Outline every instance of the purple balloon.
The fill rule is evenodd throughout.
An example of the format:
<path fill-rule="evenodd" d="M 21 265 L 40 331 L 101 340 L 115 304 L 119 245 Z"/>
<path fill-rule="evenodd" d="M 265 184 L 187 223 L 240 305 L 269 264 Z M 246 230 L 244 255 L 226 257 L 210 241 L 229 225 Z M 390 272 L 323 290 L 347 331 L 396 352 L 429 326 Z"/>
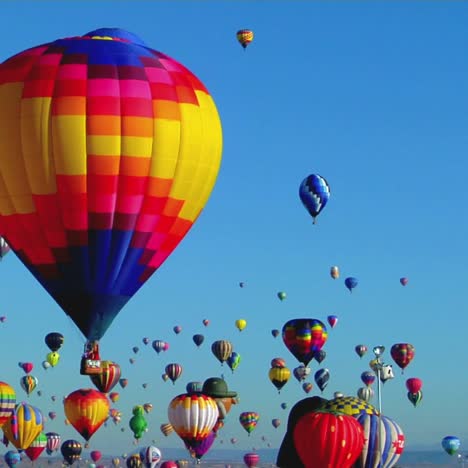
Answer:
<path fill-rule="evenodd" d="M 216 433 L 212 431 L 207 437 L 201 441 L 184 441 L 186 447 L 198 460 L 202 458 L 210 449 L 214 442 L 216 438 Z"/>

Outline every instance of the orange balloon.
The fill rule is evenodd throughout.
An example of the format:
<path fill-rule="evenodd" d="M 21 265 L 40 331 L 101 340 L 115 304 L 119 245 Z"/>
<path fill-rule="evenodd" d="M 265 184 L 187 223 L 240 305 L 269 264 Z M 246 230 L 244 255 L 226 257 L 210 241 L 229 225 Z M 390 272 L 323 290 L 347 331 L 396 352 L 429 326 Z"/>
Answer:
<path fill-rule="evenodd" d="M 104 394 L 93 389 L 80 389 L 73 392 L 66 397 L 64 401 L 64 408 L 66 417 L 77 431 L 81 434 L 84 439 L 88 441 L 91 437 L 101 426 L 105 421 L 109 415 L 110 403 Z"/>

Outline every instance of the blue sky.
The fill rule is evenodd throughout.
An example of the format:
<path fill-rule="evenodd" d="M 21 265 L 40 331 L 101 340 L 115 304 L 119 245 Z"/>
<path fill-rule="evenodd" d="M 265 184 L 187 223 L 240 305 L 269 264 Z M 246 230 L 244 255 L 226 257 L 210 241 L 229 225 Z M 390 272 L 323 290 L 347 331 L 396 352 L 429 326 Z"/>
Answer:
<path fill-rule="evenodd" d="M 465 2 L 339 2 L 83 1 L 77 2 L 14 1 L 2 3 L 3 40 L 0 44 L 2 60 L 24 49 L 62 37 L 80 35 L 100 27 L 120 27 L 138 34 L 148 45 L 182 62 L 204 82 L 217 104 L 223 127 L 224 142 L 223 161 L 215 189 L 196 225 L 164 265 L 124 308 L 101 342 L 102 356 L 120 363 L 129 384 L 116 407 L 123 412 L 122 425 L 103 428 L 90 440 L 92 449 L 130 451 L 133 446 L 128 423 L 133 405 L 151 402 L 155 408 L 148 418 L 150 430 L 141 443 L 153 440 L 162 448 L 183 446 L 175 434 L 164 439 L 158 426 L 166 420 L 169 400 L 184 391 L 187 382 L 224 374 L 230 387 L 240 393 L 240 404 L 233 408 L 219 438 L 226 447 L 233 436 L 240 448 L 280 446 L 288 415 L 279 405 L 284 401 L 291 406 L 306 395 L 293 377 L 279 395 L 267 377 L 271 358 L 284 357 L 290 370 L 299 365 L 280 340 L 269 333 L 292 318 L 339 316 L 339 324 L 330 332 L 323 364 L 333 376 L 323 396 L 330 398 L 335 390 L 354 395 L 371 356 L 360 359 L 353 353 L 355 344 L 386 345 L 385 361 L 391 362 L 389 351 L 394 342 L 411 342 L 416 348 L 416 357 L 402 376 L 395 365 L 395 378 L 383 387 L 383 411 L 399 423 L 407 437 L 407 448 L 437 444 L 448 434 L 460 436 L 463 448 L 468 441 L 466 390 L 466 277 L 468 221 L 466 216 L 468 155 L 468 63 L 466 59 L 468 6 Z M 18 401 L 27 399 L 45 412 L 57 411 L 58 417 L 45 427 L 67 438 L 82 439 L 71 426 L 65 427 L 61 398 L 75 389 L 92 386 L 87 377 L 79 375 L 78 366 L 84 340 L 73 324 L 11 253 L 0 264 L 3 291 L 0 313 L 8 318 L 0 327 L 0 348 L 3 358 L 0 379 L 16 387 Z M 298 197 L 298 185 L 311 172 L 325 176 L 331 187 L 331 199 L 314 226 Z M 211 342 L 229 338 L 243 359 L 234 375 L 211 355 Z M 45 372 L 40 365 L 48 351 L 42 339 L 50 331 L 61 331 L 66 337 L 60 365 Z M 28 399 L 18 383 L 23 373 L 17 361 L 33 361 L 42 396 L 33 393 Z M 415 409 L 406 398 L 405 378 L 422 377 L 424 401 Z M 250 438 L 237 421 L 240 411 L 258 411 L 262 419 Z M 160 379 L 168 362 L 179 362 L 185 370 L 175 386 Z M 159 355 L 140 341 L 145 336 L 170 342 L 170 351 Z M 242 28 L 253 28 L 256 38 L 244 53 L 234 34 Z M 360 284 L 351 295 L 342 284 L 346 276 L 357 276 Z M 341 278 L 334 282 L 328 274 L 331 264 L 340 266 Z M 197 333 L 205 334 L 205 343 L 197 350 L 190 337 Z M 237 318 L 247 319 L 248 327 L 240 334 L 233 324 Z M 289 295 L 283 303 L 275 295 L 281 289 Z M 274 430 L 270 420 L 280 417 L 282 425 Z M 401 276 L 410 278 L 405 288 L 398 283 Z M 178 336 L 172 330 L 174 324 L 184 328 Z M 136 345 L 141 349 L 135 357 L 131 348 Z M 209 327 L 201 325 L 204 318 L 211 320 Z"/>

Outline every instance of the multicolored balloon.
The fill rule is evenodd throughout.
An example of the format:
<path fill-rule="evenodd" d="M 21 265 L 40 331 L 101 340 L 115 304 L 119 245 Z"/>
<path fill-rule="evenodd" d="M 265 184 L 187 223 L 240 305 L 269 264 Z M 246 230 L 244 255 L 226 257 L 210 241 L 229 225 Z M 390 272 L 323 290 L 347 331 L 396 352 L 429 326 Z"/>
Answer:
<path fill-rule="evenodd" d="M 17 466 L 21 461 L 21 456 L 19 452 L 14 451 L 10 450 L 11 451 L 7 451 L 4 455 L 4 460 L 7 465 L 9 468 L 13 468 Z"/>
<path fill-rule="evenodd" d="M 391 356 L 397 365 L 402 369 L 402 373 L 409 364 L 413 359 L 415 354 L 415 349 L 413 345 L 408 343 L 397 343 L 392 346 L 391 351 Z"/>
<path fill-rule="evenodd" d="M 222 364 L 227 360 L 232 353 L 233 349 L 231 342 L 227 340 L 219 340 L 212 343 L 211 350 L 214 355 L 220 362 Z"/>
<path fill-rule="evenodd" d="M 168 377 L 172 381 L 174 385 L 176 381 L 182 374 L 183 369 L 181 365 L 176 363 L 171 363 L 165 366 L 165 372 Z"/>
<path fill-rule="evenodd" d="M 24 450 L 30 446 L 32 442 L 36 439 L 43 429 L 44 418 L 40 410 L 33 406 L 23 402 L 16 405 L 15 409 L 8 420 L 5 423 L 2 428 L 5 436 L 18 450 Z"/>
<path fill-rule="evenodd" d="M 0 129 L 0 177 L 6 184 L 0 209 L 0 230 L 18 257 L 73 321 L 88 340 L 100 340 L 125 304 L 166 260 L 195 222 L 209 197 L 219 170 L 222 146 L 222 131 L 216 107 L 206 88 L 188 69 L 169 57 L 148 47 L 136 35 L 120 29 L 102 28 L 78 37 L 67 37 L 20 52 L 0 65 L 0 119 L 3 123 Z M 50 56 L 57 58 L 52 66 Z"/>
<path fill-rule="evenodd" d="M 305 318 L 303 319 L 292 319 L 285 323 L 282 330 L 282 335 L 284 343 L 291 353 L 301 362 L 306 366 L 312 359 L 315 352 L 321 350 L 328 338 L 328 333 L 325 325 L 319 319 Z"/>
<path fill-rule="evenodd" d="M 252 30 L 248 29 L 242 29 L 238 31 L 237 30 L 236 36 L 238 41 L 244 49 L 252 42 L 254 38 L 254 34 Z"/>
<path fill-rule="evenodd" d="M 45 449 L 47 445 L 47 437 L 45 433 L 40 433 L 33 441 L 28 448 L 25 449 L 25 452 L 29 459 L 33 462 L 40 456 Z"/>
<path fill-rule="evenodd" d="M 59 434 L 54 432 L 50 432 L 46 433 L 47 440 L 46 449 L 47 454 L 50 455 L 54 452 L 58 450 L 60 446 L 61 438 Z"/>
<path fill-rule="evenodd" d="M 62 443 L 61 448 L 61 453 L 64 459 L 68 465 L 73 465 L 73 463 L 81 459 L 82 446 L 81 443 L 75 440 L 67 440 Z"/>
<path fill-rule="evenodd" d="M 339 277 L 339 267 L 337 266 L 332 266 L 330 269 L 330 276 L 334 279 L 338 279 Z"/>
<path fill-rule="evenodd" d="M 366 345 L 360 344 L 355 346 L 355 351 L 357 355 L 361 358 L 367 353 L 368 349 Z"/>
<path fill-rule="evenodd" d="M 0 381 L 0 429 L 9 419 L 15 410 L 16 402 L 16 394 L 13 388 L 9 384 Z"/>
<path fill-rule="evenodd" d="M 317 217 L 326 205 L 330 197 L 330 187 L 325 178 L 317 174 L 311 174 L 302 181 L 299 188 L 299 196 L 304 206 L 313 219 L 314 225 Z"/>
<path fill-rule="evenodd" d="M 287 367 L 272 367 L 269 371 L 269 378 L 272 383 L 277 389 L 279 394 L 284 385 L 289 381 L 291 373 Z"/>
<path fill-rule="evenodd" d="M 362 382 L 368 387 L 372 385 L 375 381 L 376 377 L 374 372 L 367 371 L 363 371 L 365 372 L 362 372 L 361 377 Z"/>
<path fill-rule="evenodd" d="M 338 317 L 335 315 L 331 315 L 327 316 L 327 321 L 329 324 L 331 328 L 333 328 L 337 325 L 338 321 Z"/>
<path fill-rule="evenodd" d="M 454 455 L 458 451 L 461 444 L 459 438 L 455 436 L 447 436 L 443 438 L 441 443 L 444 450 L 450 455 Z"/>
<path fill-rule="evenodd" d="M 400 279 L 400 283 L 402 286 L 406 286 L 407 285 L 409 281 L 408 278 L 404 277 L 403 277 L 401 278 Z"/>
<path fill-rule="evenodd" d="M 314 379 L 321 392 L 325 389 L 328 384 L 330 377 L 330 373 L 328 369 L 324 368 L 316 371 L 315 376 L 314 374 Z"/>
<path fill-rule="evenodd" d="M 104 360 L 106 361 L 101 361 L 101 373 L 96 375 L 91 375 L 90 378 L 93 383 L 100 392 L 105 393 L 109 393 L 115 386 L 119 381 L 121 377 L 121 370 L 120 365 L 112 361 L 108 361 Z"/>
<path fill-rule="evenodd" d="M 259 413 L 255 412 L 251 412 L 247 411 L 248 412 L 242 412 L 239 417 L 239 421 L 242 426 L 246 432 L 250 435 L 251 432 L 255 429 L 260 418 L 260 417 Z"/>
<path fill-rule="evenodd" d="M 325 410 L 339 412 L 352 416 L 358 415 L 362 413 L 373 414 L 379 414 L 377 409 L 372 405 L 357 397 L 349 396 L 345 396 L 343 397 L 336 397 L 324 403 L 323 407 Z"/>
<path fill-rule="evenodd" d="M 418 406 L 421 402 L 423 398 L 423 394 L 422 390 L 419 390 L 419 391 L 412 393 L 414 392 L 408 392 L 407 395 L 408 400 L 412 403 L 414 407 Z"/>
<path fill-rule="evenodd" d="M 38 384 L 38 380 L 37 378 L 29 374 L 24 376 L 20 379 L 20 384 L 24 391 L 29 395 L 34 391 Z"/>
<path fill-rule="evenodd" d="M 79 389 L 69 394 L 64 400 L 64 411 L 66 417 L 72 425 L 87 442 L 92 436 L 102 425 L 108 417 L 110 408 L 110 403 L 104 394 L 93 389 Z"/>

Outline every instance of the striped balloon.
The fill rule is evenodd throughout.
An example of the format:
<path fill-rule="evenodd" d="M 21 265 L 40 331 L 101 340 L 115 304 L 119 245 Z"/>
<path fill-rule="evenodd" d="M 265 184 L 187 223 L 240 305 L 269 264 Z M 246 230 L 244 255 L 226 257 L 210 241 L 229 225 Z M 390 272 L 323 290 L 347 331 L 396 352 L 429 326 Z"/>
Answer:
<path fill-rule="evenodd" d="M 43 416 L 40 410 L 33 406 L 23 402 L 17 405 L 9 420 L 5 423 L 2 429 L 9 442 L 10 442 L 19 450 L 23 450 L 29 447 L 34 440 L 41 432 L 43 428 Z"/>
<path fill-rule="evenodd" d="M 212 343 L 211 350 L 214 355 L 222 364 L 229 358 L 232 353 L 233 349 L 231 342 L 227 340 L 219 340 Z"/>
<path fill-rule="evenodd" d="M 239 417 L 239 421 L 242 426 L 247 432 L 250 435 L 251 432 L 255 429 L 260 418 L 260 417 L 259 413 L 255 412 L 242 412 Z"/>
<path fill-rule="evenodd" d="M 301 182 L 299 190 L 299 196 L 304 206 L 312 217 L 315 225 L 315 219 L 327 204 L 330 196 L 330 187 L 325 178 L 317 174 L 311 174 Z"/>
<path fill-rule="evenodd" d="M 355 466 L 357 468 L 390 468 L 395 465 L 403 452 L 405 439 L 403 432 L 397 423 L 388 417 L 362 413 L 357 418 L 364 431 L 365 444 L 360 457 Z"/>
<path fill-rule="evenodd" d="M 46 447 L 47 443 L 47 437 L 45 433 L 40 433 L 27 449 L 26 448 L 25 452 L 29 459 L 33 462 L 39 457 Z"/>
<path fill-rule="evenodd" d="M 15 409 L 16 399 L 16 395 L 14 389 L 8 384 L 4 382 L 0 382 L 0 429 L 10 417 Z"/>
<path fill-rule="evenodd" d="M 121 369 L 119 365 L 111 361 L 101 361 L 101 367 L 102 371 L 101 374 L 89 375 L 91 380 L 99 391 L 103 393 L 107 393 L 111 391 L 119 381 L 121 377 Z"/>
<path fill-rule="evenodd" d="M 61 441 L 61 437 L 58 433 L 52 432 L 48 432 L 47 434 L 46 432 L 47 441 L 46 450 L 48 455 L 52 455 L 51 454 L 59 449 Z"/>
<path fill-rule="evenodd" d="M 181 376 L 183 369 L 181 365 L 176 363 L 169 363 L 165 368 L 165 372 L 166 374 L 173 383 L 174 384 L 177 379 Z"/>

